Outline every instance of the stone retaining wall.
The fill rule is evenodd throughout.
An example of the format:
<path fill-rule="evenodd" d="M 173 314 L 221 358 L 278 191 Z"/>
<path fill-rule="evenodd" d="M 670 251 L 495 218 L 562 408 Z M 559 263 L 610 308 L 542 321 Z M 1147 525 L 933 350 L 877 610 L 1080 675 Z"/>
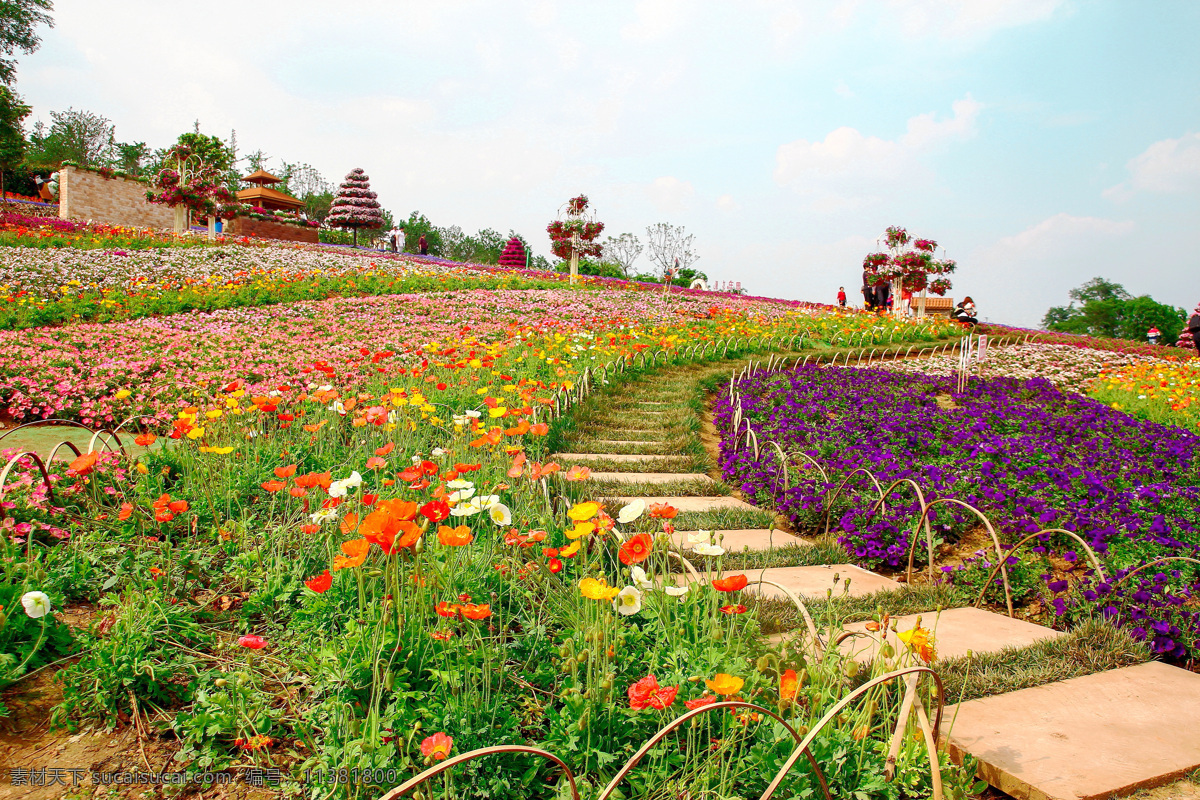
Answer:
<path fill-rule="evenodd" d="M 148 187 L 139 181 L 118 177 L 106 178 L 97 173 L 72 167 L 63 167 L 59 172 L 59 216 L 65 219 L 88 220 L 110 224 L 157 230 L 174 228 L 174 212 L 170 207 L 151 203 L 144 197 Z"/>
<path fill-rule="evenodd" d="M 244 217 L 239 217 L 224 224 L 223 234 L 234 236 L 242 236 L 311 243 L 318 243 L 318 229 Z"/>

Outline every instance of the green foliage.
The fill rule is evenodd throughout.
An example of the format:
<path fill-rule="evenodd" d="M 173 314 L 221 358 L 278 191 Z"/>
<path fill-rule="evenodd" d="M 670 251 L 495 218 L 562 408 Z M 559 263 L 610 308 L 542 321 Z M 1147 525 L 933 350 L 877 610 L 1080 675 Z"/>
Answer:
<path fill-rule="evenodd" d="M 17 49 L 28 54 L 37 50 L 41 42 L 40 38 L 35 31 L 35 26 L 41 23 L 53 28 L 54 21 L 47 12 L 53 8 L 52 0 L 5 0 L 0 6 L 0 53 L 10 57 Z M 9 58 L 0 58 L 0 82 L 11 84 L 15 78 L 16 62 Z"/>
<path fill-rule="evenodd" d="M 1043 326 L 1048 330 L 1102 337 L 1144 341 L 1150 327 L 1156 327 L 1163 333 L 1162 344 L 1173 344 L 1183 329 L 1185 318 L 1184 309 L 1159 303 L 1147 295 L 1133 297 L 1119 284 L 1097 277 L 1070 292 L 1071 301 L 1067 306 L 1050 307 L 1043 320 Z"/>
<path fill-rule="evenodd" d="M 418 243 L 421 236 L 425 236 L 427 242 L 429 255 L 443 257 L 444 251 L 441 230 L 435 226 L 422 214 L 418 211 L 413 211 L 407 220 L 400 225 L 405 230 L 405 252 L 412 253 L 419 253 Z"/>
<path fill-rule="evenodd" d="M 86 168 L 98 168 L 110 165 L 114 148 L 114 126 L 107 118 L 91 112 L 71 108 L 63 112 L 50 112 L 51 124 L 48 129 L 39 120 L 30 134 L 26 160 L 33 167 L 39 169 L 58 170 L 65 160 Z"/>
<path fill-rule="evenodd" d="M 0 86 L 0 196 L 3 196 L 4 188 L 3 172 L 19 166 L 24 158 L 26 144 L 22 122 L 31 112 L 31 107 L 23 102 L 22 98 L 6 86 Z"/>
<path fill-rule="evenodd" d="M 56 710 L 56 718 L 83 717 L 105 720 L 114 725 L 119 715 L 133 713 L 135 701 L 140 709 L 151 707 L 168 708 L 191 699 L 199 678 L 205 674 L 205 662 L 196 654 L 196 648 L 211 646 L 213 639 L 200 625 L 191 606 L 167 597 L 157 589 L 145 591 L 130 590 L 120 597 L 105 597 L 100 608 L 107 610 L 105 618 L 80 639 L 85 655 L 61 674 L 65 682 L 64 701 Z"/>

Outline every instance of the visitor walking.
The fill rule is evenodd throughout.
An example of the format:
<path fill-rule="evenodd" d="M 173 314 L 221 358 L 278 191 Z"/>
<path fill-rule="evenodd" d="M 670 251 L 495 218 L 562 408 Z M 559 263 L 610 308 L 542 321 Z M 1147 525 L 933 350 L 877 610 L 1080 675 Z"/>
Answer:
<path fill-rule="evenodd" d="M 1198 355 L 1200 355 L 1200 304 L 1198 304 L 1188 322 L 1187 327 L 1188 331 L 1192 334 L 1194 344 Z"/>
<path fill-rule="evenodd" d="M 426 236 L 423 234 L 419 237 L 418 244 L 418 248 L 419 254 L 424 255 L 428 255 L 428 244 Z"/>
<path fill-rule="evenodd" d="M 839 307 L 845 308 L 847 304 L 847 296 L 844 287 L 840 287 L 837 295 L 837 299 Z"/>

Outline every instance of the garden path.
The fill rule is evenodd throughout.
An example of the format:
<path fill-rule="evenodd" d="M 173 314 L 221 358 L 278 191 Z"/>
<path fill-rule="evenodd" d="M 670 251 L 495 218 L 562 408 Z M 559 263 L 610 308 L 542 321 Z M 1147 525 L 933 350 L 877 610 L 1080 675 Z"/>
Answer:
<path fill-rule="evenodd" d="M 957 760 L 967 752 L 980 760 L 979 775 L 998 789 L 1022 800 L 1099 800 L 1170 781 L 1200 766 L 1200 675 L 1153 661 L 963 702 L 947 709 L 946 719 L 955 721 L 943 743 Z M 711 530 L 727 551 L 742 553 L 750 562 L 740 568 L 752 581 L 761 578 L 781 583 L 800 596 L 816 600 L 837 594 L 853 598 L 906 590 L 903 584 L 853 565 L 800 563 L 753 570 L 753 556 L 795 553 L 800 561 L 815 542 L 776 527 L 776 518 L 745 502 L 721 481 L 712 456 L 699 440 L 718 441 L 710 422 L 701 423 L 695 399 L 702 380 L 730 367 L 682 367 L 628 383 L 608 394 L 606 410 L 593 414 L 568 438 L 569 450 L 556 458 L 597 468 L 586 488 L 602 495 L 611 514 L 638 498 L 647 504 L 668 503 L 679 511 L 675 526 Z M 923 625 L 934 630 L 940 660 L 1011 651 L 1065 636 L 1051 629 L 981 609 L 953 608 L 893 617 L 896 631 L 908 631 L 923 617 Z M 870 661 L 878 644 L 870 637 L 850 636 L 840 646 L 863 661 Z M 672 537 L 683 551 L 691 545 L 686 532 L 678 529 Z M 865 634 L 867 622 L 844 624 L 842 632 Z M 762 586 L 763 597 L 784 596 L 777 588 Z M 769 525 L 751 528 L 752 520 L 771 519 Z M 638 493 L 614 493 L 617 488 L 638 487 Z M 685 494 L 669 494 L 682 485 L 694 488 Z"/>

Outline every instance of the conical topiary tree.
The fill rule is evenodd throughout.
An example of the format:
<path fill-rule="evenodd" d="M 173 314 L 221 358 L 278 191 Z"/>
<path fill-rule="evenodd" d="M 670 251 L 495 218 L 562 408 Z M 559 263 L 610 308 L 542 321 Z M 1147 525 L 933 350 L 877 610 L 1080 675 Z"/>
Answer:
<path fill-rule="evenodd" d="M 380 229 L 384 223 L 382 211 L 376 195 L 369 187 L 369 178 L 361 168 L 356 168 L 349 173 L 339 187 L 325 222 L 332 227 L 351 228 L 354 233 L 354 245 L 357 246 L 357 232 L 359 228 Z"/>
<path fill-rule="evenodd" d="M 514 268 L 525 268 L 527 261 L 525 248 L 520 238 L 514 236 L 507 243 L 499 258 L 498 262 L 499 266 Z"/>

